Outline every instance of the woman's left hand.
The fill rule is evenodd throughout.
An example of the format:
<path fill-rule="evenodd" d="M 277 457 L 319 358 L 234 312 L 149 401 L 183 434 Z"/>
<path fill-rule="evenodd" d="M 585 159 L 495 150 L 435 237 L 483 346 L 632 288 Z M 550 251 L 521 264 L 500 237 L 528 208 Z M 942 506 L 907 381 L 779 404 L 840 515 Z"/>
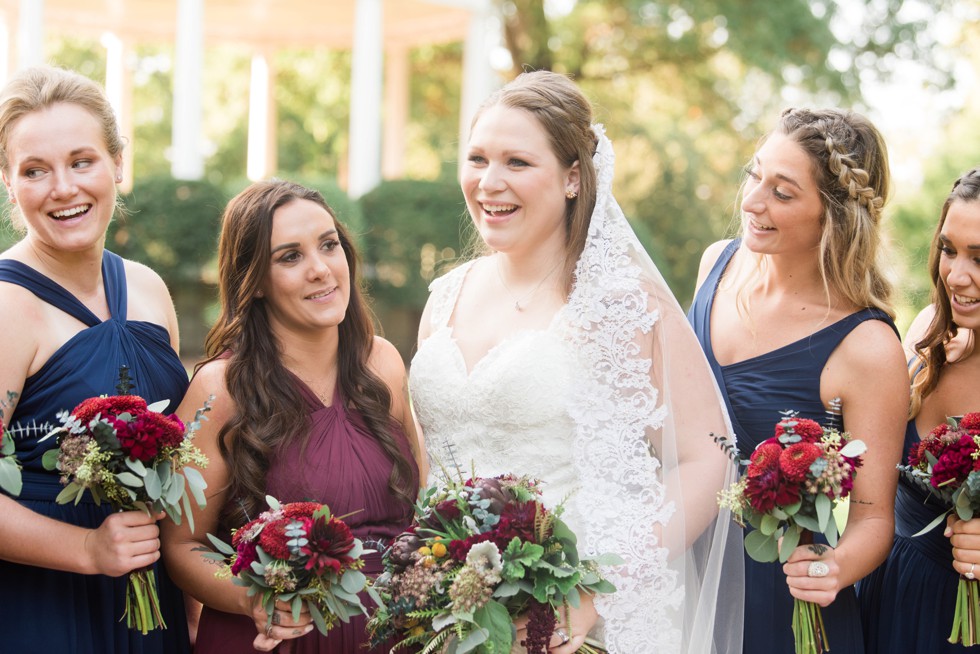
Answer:
<path fill-rule="evenodd" d="M 594 606 L 593 596 L 581 591 L 579 609 L 569 606 L 562 619 L 557 622 L 555 628 L 548 645 L 548 654 L 575 654 L 584 643 L 589 632 L 598 620 L 598 614 Z M 527 631 L 527 614 L 514 619 L 517 632 L 516 643 L 520 644 L 525 640 Z"/>
<path fill-rule="evenodd" d="M 954 570 L 963 576 L 972 573 L 980 580 L 980 569 L 974 566 L 980 566 L 980 517 L 965 521 L 959 519 L 954 515 L 947 517 L 947 526 L 944 533 L 950 540 L 952 546 L 953 564 Z"/>
<path fill-rule="evenodd" d="M 833 602 L 841 588 L 839 576 L 840 570 L 836 560 L 834 548 L 823 544 L 810 544 L 797 547 L 783 566 L 790 592 L 794 598 L 818 604 L 822 607 L 826 607 Z"/>

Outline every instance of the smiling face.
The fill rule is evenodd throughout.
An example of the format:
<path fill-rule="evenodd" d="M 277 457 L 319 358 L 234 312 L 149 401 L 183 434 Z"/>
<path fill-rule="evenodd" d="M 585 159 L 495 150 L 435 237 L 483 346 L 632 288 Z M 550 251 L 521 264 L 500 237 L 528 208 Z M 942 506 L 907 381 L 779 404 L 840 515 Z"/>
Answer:
<path fill-rule="evenodd" d="M 467 162 L 461 173 L 461 185 L 471 217 L 485 243 L 495 251 L 517 254 L 539 251 L 542 247 L 559 251 L 563 248 L 566 236 L 567 191 L 579 192 L 578 161 L 570 167 L 562 166 L 552 151 L 547 134 L 536 118 L 525 110 L 496 105 L 486 109 L 479 117 L 473 127 L 468 145 Z"/>
<path fill-rule="evenodd" d="M 332 215 L 320 205 L 309 200 L 295 199 L 278 208 L 273 215 L 270 266 L 260 292 L 265 302 L 270 323 L 274 330 L 298 333 L 320 330 L 338 326 L 345 319 L 350 293 L 350 271 Z"/>
<path fill-rule="evenodd" d="M 800 145 L 784 134 L 775 131 L 754 156 L 743 191 L 742 212 L 744 244 L 752 251 L 761 254 L 797 254 L 807 252 L 817 253 L 821 239 L 824 207 L 813 171 L 813 161 Z"/>
<path fill-rule="evenodd" d="M 113 157 L 107 149 L 101 124 L 88 110 L 76 104 L 58 103 L 46 108 L 27 113 L 14 124 L 10 132 L 7 146 L 9 166 L 2 174 L 11 200 L 17 205 L 26 225 L 28 237 L 37 248 L 54 252 L 65 251 L 75 252 L 102 245 L 107 227 L 115 207 L 115 183 L 121 176 L 122 155 Z"/>
<path fill-rule="evenodd" d="M 980 201 L 976 200 L 971 201 L 955 200 L 949 207 L 939 238 L 940 255 L 939 264 L 939 274 L 948 294 L 954 320 L 957 325 L 970 329 L 980 329 Z"/>

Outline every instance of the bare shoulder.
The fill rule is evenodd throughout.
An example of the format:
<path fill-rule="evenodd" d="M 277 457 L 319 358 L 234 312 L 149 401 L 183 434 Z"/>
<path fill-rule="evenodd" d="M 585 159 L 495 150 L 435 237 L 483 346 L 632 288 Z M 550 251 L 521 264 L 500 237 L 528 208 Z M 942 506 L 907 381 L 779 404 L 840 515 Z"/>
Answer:
<path fill-rule="evenodd" d="M 922 339 L 929 327 L 936 313 L 936 309 L 934 305 L 930 304 L 920 311 L 918 315 L 914 318 L 906 332 L 904 343 L 905 348 L 910 354 L 914 352 L 915 344 Z"/>
<path fill-rule="evenodd" d="M 864 384 L 870 379 L 876 380 L 876 384 L 894 382 L 904 387 L 908 385 L 904 352 L 900 340 L 890 325 L 880 320 L 866 320 L 855 327 L 843 340 L 833 354 L 829 363 L 830 367 L 836 368 L 842 376 L 852 380 L 861 380 Z"/>
<path fill-rule="evenodd" d="M 713 243 L 706 248 L 701 258 L 697 280 L 696 289 L 699 289 L 726 247 L 732 242 L 731 238 Z"/>
<path fill-rule="evenodd" d="M 219 425 L 224 423 L 230 416 L 235 406 L 228 393 L 226 383 L 227 359 L 218 359 L 205 364 L 198 369 L 190 380 L 190 384 L 178 411 L 181 418 L 185 420 L 190 420 L 198 409 L 202 408 L 206 401 L 211 407 L 209 419 Z"/>
<path fill-rule="evenodd" d="M 169 298 L 169 292 L 166 285 L 160 275 L 152 269 L 144 264 L 131 260 L 123 259 L 128 286 L 137 288 L 142 291 L 148 292 L 165 293 Z"/>
<path fill-rule="evenodd" d="M 375 336 L 371 353 L 368 364 L 385 382 L 395 390 L 399 390 L 406 373 L 405 366 L 400 353 L 392 343 L 380 336 Z"/>

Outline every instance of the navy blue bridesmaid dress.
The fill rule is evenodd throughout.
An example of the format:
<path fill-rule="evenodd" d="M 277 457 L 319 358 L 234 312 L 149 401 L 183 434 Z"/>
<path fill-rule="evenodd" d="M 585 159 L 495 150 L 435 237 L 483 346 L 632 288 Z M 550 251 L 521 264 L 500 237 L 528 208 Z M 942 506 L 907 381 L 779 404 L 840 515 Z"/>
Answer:
<path fill-rule="evenodd" d="M 40 442 L 50 426 L 58 426 L 57 412 L 72 409 L 85 398 L 115 394 L 121 365 L 127 366 L 135 387 L 130 391 L 152 402 L 170 399 L 169 412 L 176 409 L 187 387 L 188 378 L 163 326 L 127 320 L 127 290 L 123 259 L 105 250 L 102 265 L 105 293 L 111 317 L 103 322 L 60 285 L 26 265 L 12 260 L 0 260 L 0 280 L 24 287 L 45 302 L 80 320 L 86 327 L 58 349 L 37 373 L 26 380 L 10 425 L 16 433 L 16 454 L 23 467 L 23 489 L 18 501 L 35 512 L 65 522 L 90 528 L 98 527 L 111 510 L 107 504 L 95 505 L 88 494 L 79 505 L 59 505 L 54 500 L 62 487 L 57 473 L 45 471 L 40 461 L 45 451 L 56 446 L 54 437 Z M 182 595 L 158 563 L 157 572 L 160 599 L 167 628 L 145 635 L 129 630 L 123 620 L 127 575 L 116 578 L 100 575 L 83 575 L 0 561 L 0 650 L 13 653 L 130 654 L 177 654 L 190 651 Z"/>
<path fill-rule="evenodd" d="M 881 654 L 901 651 L 911 654 L 944 654 L 963 653 L 977 650 L 948 642 L 953 620 L 959 576 L 952 567 L 953 556 L 950 541 L 944 536 L 945 520 L 927 533 L 912 537 L 945 511 L 945 506 L 924 490 L 900 476 L 895 505 L 895 536 L 892 549 L 886 561 L 858 585 L 868 654 Z M 907 453 L 920 440 L 914 420 L 907 425 L 903 463 L 908 464 Z"/>
<path fill-rule="evenodd" d="M 726 366 L 719 365 L 711 347 L 710 316 L 716 289 L 740 242 L 736 239 L 727 246 L 697 293 L 689 313 L 689 319 L 709 361 L 727 405 L 742 456 L 746 457 L 763 441 L 771 437 L 783 411 L 794 410 L 802 417 L 825 423 L 827 415 L 820 397 L 820 376 L 830 355 L 845 337 L 857 326 L 867 320 L 881 320 L 895 327 L 887 315 L 875 309 L 861 310 L 804 338 L 768 353 Z M 794 647 L 792 624 L 793 601 L 780 563 L 759 563 L 745 555 L 745 598 L 743 650 L 746 654 L 792 654 Z M 834 602 L 822 610 L 830 649 L 833 654 L 864 654 L 864 648 L 859 608 L 854 588 L 849 587 L 839 592 Z"/>

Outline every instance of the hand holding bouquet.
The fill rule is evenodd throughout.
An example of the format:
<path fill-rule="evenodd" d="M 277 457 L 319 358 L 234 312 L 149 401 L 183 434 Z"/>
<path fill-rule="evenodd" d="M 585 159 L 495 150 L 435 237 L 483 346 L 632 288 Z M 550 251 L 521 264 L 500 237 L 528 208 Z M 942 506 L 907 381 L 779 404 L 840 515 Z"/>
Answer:
<path fill-rule="evenodd" d="M 271 628 L 277 601 L 289 604 L 295 622 L 306 607 L 320 633 L 325 635 L 338 619 L 348 622 L 351 616 L 366 613 L 357 594 L 366 587 L 366 577 L 360 570 L 364 563 L 360 557 L 366 552 L 360 540 L 353 537 L 349 528 L 340 518 L 332 516 L 328 507 L 314 502 L 280 503 L 274 498 L 266 496 L 270 509 L 234 532 L 231 546 L 212 535 L 207 535 L 218 552 L 203 549 L 205 557 L 224 564 L 218 575 L 234 576 L 234 583 L 247 588 L 250 596 L 259 595 Z"/>
<path fill-rule="evenodd" d="M 976 516 L 980 507 L 980 413 L 969 413 L 960 418 L 952 418 L 936 427 L 908 451 L 909 464 L 898 466 L 906 478 L 936 496 L 950 508 L 915 535 L 926 533 L 941 523 L 948 513 L 955 511 L 960 520 L 969 520 Z M 969 573 L 959 579 L 952 629 L 948 641 L 969 646 L 980 644 L 980 583 Z"/>
<path fill-rule="evenodd" d="M 809 541 L 813 533 L 823 533 L 831 547 L 837 545 L 838 531 L 833 515 L 834 505 L 850 493 L 857 468 L 862 464 L 860 457 L 866 450 L 865 443 L 835 429 L 825 429 L 813 420 L 796 418 L 796 412 L 786 412 L 785 416 L 776 426 L 774 436 L 759 444 L 751 456 L 741 479 L 720 494 L 720 505 L 731 510 L 736 521 L 743 526 L 747 523 L 754 529 L 745 535 L 745 547 L 749 557 L 761 562 L 786 561 L 798 545 Z M 829 648 L 819 605 L 795 599 L 793 628 L 797 654 L 821 653 Z"/>
<path fill-rule="evenodd" d="M 204 508 L 206 484 L 198 469 L 189 466 L 206 467 L 207 459 L 191 441 L 209 405 L 198 411 L 194 421 L 187 429 L 177 416 L 159 413 L 166 407 L 167 400 L 148 406 L 143 398 L 132 394 L 87 399 L 71 411 L 58 414 L 63 426 L 48 435 L 58 435 L 59 447 L 46 452 L 42 460 L 45 469 L 59 471 L 64 488 L 56 498 L 58 503 L 79 502 L 87 490 L 98 505 L 104 500 L 119 511 L 141 510 L 151 516 L 164 511 L 179 525 L 185 513 L 193 531 L 191 496 L 199 507 Z M 166 628 L 160 609 L 154 570 L 150 567 L 129 573 L 125 615 L 129 627 L 145 634 L 151 629 Z"/>
<path fill-rule="evenodd" d="M 544 654 L 557 623 L 557 612 L 567 606 L 578 607 L 581 593 L 614 593 L 614 587 L 600 576 L 598 566 L 620 564 L 618 557 L 608 556 L 595 560 L 579 560 L 575 536 L 560 518 L 562 506 L 550 511 L 541 503 L 538 483 L 528 478 L 505 477 L 479 478 L 424 488 L 416 508 L 416 520 L 410 532 L 401 535 L 385 554 L 385 570 L 374 585 L 384 601 L 368 623 L 374 647 L 392 638 L 399 640 L 392 651 L 415 647 L 425 654 L 443 650 L 481 654 L 510 652 L 515 636 L 514 619 L 525 614 L 528 619 L 525 646 L 529 654 Z M 585 645 L 579 651 L 595 651 Z"/>

